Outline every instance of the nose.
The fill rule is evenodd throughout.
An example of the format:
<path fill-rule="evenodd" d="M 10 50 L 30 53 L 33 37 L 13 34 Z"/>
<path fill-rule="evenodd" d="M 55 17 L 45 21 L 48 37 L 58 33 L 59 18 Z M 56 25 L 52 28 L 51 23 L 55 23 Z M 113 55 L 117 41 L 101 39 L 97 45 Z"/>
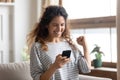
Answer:
<path fill-rule="evenodd" d="M 61 25 L 58 25 L 57 30 L 57 31 L 61 31 L 62 27 L 61 29 Z"/>

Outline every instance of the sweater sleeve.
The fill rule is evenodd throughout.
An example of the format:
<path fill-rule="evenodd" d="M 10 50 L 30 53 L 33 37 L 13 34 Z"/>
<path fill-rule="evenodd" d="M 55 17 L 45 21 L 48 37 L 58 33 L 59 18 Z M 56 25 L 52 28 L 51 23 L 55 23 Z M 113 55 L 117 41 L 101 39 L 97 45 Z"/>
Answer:
<path fill-rule="evenodd" d="M 36 44 L 34 44 L 31 49 L 30 54 L 30 69 L 31 75 L 33 79 L 34 80 L 40 80 L 40 76 L 43 72 L 43 68 L 39 58 L 38 55 L 38 48 L 34 45 Z M 40 54 L 40 53 L 39 52 L 39 54 Z"/>
<path fill-rule="evenodd" d="M 78 68 L 80 73 L 89 73 L 90 71 L 89 67 L 88 66 L 87 62 L 83 55 L 82 55 L 80 51 L 78 51 L 79 53 L 78 57 L 78 61 L 77 65 L 78 63 Z"/>

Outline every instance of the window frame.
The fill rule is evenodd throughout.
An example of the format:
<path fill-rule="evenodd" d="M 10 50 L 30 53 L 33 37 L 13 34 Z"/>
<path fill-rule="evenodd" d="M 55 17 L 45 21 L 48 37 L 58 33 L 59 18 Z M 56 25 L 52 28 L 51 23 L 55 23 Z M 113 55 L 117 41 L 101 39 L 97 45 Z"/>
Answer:
<path fill-rule="evenodd" d="M 99 17 L 91 18 L 77 19 L 69 19 L 68 22 L 71 29 L 78 29 L 82 28 L 83 29 L 96 28 L 108 28 L 115 27 L 116 29 L 116 16 L 107 16 L 105 17 Z M 103 62 L 103 65 L 101 66 L 106 67 L 116 68 L 116 64 L 118 63 L 112 62 Z"/>
<path fill-rule="evenodd" d="M 86 28 L 103 28 L 112 27 L 116 27 L 116 16 L 109 16 L 105 17 L 99 17 L 91 18 L 77 19 L 69 19 L 68 22 L 70 26 L 71 29 L 75 29 Z"/>

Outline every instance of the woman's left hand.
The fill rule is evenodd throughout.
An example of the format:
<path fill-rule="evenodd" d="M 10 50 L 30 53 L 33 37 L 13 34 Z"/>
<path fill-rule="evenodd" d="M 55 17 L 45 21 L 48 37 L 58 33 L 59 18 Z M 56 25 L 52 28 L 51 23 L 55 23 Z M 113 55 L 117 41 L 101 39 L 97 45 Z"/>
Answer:
<path fill-rule="evenodd" d="M 77 43 L 82 46 L 86 46 L 86 41 L 84 36 L 81 36 L 77 38 Z"/>

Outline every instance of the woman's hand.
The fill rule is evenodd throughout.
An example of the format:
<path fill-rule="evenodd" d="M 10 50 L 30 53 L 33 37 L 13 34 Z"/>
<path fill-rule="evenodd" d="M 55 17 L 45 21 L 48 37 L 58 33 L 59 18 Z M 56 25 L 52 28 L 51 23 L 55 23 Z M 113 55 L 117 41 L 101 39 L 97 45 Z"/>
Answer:
<path fill-rule="evenodd" d="M 86 41 L 84 36 L 81 36 L 77 38 L 77 43 L 82 46 L 85 47 L 86 45 Z"/>
<path fill-rule="evenodd" d="M 53 64 L 56 69 L 63 67 L 64 65 L 70 61 L 70 58 L 64 57 L 63 58 L 61 54 L 60 54 L 58 55 L 57 55 L 54 63 Z"/>
<path fill-rule="evenodd" d="M 70 59 L 70 58 L 60 56 L 62 55 L 60 54 L 58 55 L 57 55 L 54 63 L 50 65 L 49 69 L 46 71 L 45 70 L 45 74 L 44 72 L 40 77 L 40 80 L 49 80 L 56 70 L 62 67 L 71 60 Z"/>

